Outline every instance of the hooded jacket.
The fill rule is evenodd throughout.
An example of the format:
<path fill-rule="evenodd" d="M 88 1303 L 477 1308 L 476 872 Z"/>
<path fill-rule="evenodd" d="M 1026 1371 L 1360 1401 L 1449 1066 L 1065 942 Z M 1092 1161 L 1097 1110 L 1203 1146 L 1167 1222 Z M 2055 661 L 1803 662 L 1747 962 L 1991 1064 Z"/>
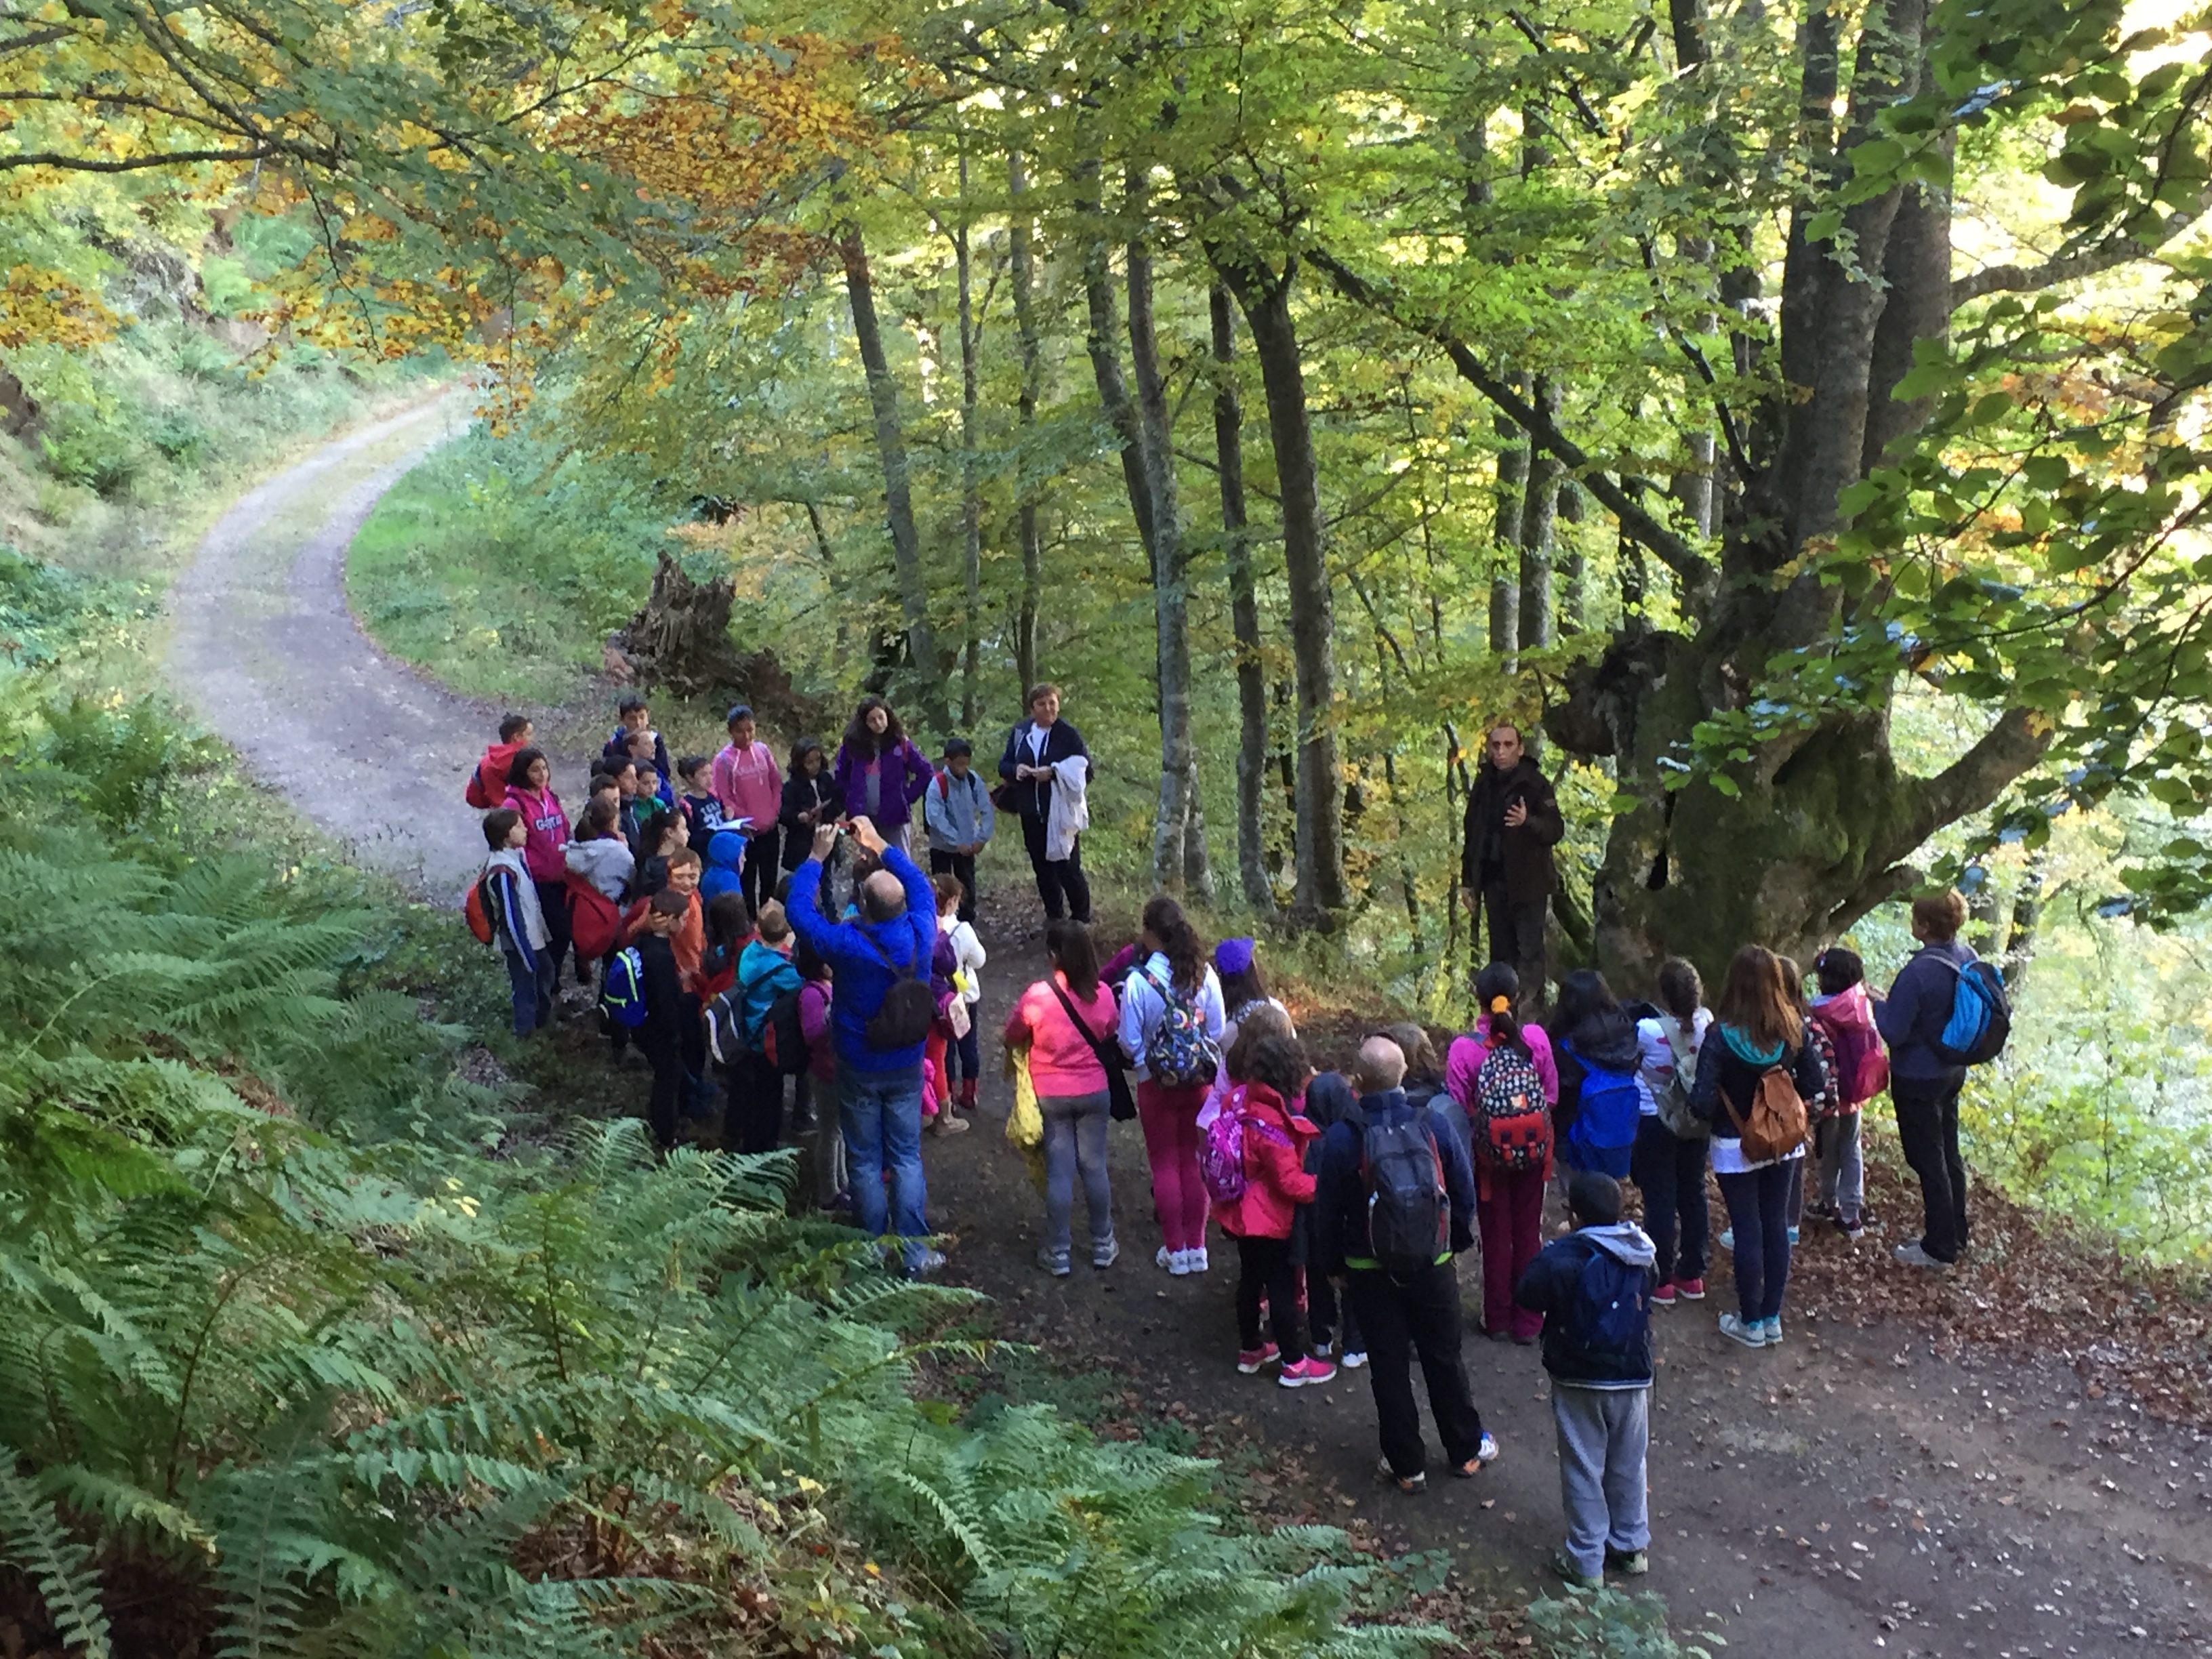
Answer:
<path fill-rule="evenodd" d="M 1586 1228 L 1547 1243 L 1524 1272 L 1514 1292 L 1516 1305 L 1544 1315 L 1541 1360 L 1556 1383 L 1592 1389 L 1624 1389 L 1650 1387 L 1655 1376 L 1650 1329 L 1650 1298 L 1656 1283 L 1654 1243 L 1632 1221 Z M 1624 1342 L 1607 1344 L 1587 1315 L 1582 1288 L 1583 1273 L 1594 1258 L 1602 1253 L 1626 1270 L 1620 1289 L 1636 1297 L 1633 1331 Z"/>
<path fill-rule="evenodd" d="M 804 982 L 788 955 L 756 938 L 747 944 L 738 961 L 735 988 L 746 1046 L 756 1050 L 760 1047 L 763 1024 L 776 1000 L 785 994 L 800 989 Z"/>
<path fill-rule="evenodd" d="M 524 860 L 533 881 L 558 883 L 564 880 L 567 868 L 562 850 L 569 838 L 569 825 L 559 798 L 550 787 L 540 793 L 510 785 L 501 805 L 518 812 L 526 824 L 528 837 L 524 848 Z"/>
<path fill-rule="evenodd" d="M 1314 1200 L 1316 1177 L 1304 1170 L 1304 1147 L 1321 1133 L 1306 1118 L 1293 1115 L 1278 1093 L 1267 1085 L 1253 1082 L 1234 1087 L 1223 1111 L 1242 1109 L 1246 1120 L 1242 1138 L 1246 1189 L 1237 1200 L 1213 1203 L 1212 1216 L 1231 1237 L 1285 1239 L 1291 1236 L 1299 1206 Z"/>
<path fill-rule="evenodd" d="M 983 776 L 972 769 L 962 779 L 947 770 L 938 773 L 923 795 L 924 817 L 929 847 L 934 851 L 951 852 L 963 846 L 989 842 L 995 832 L 995 814 Z"/>
<path fill-rule="evenodd" d="M 1524 754 L 1511 769 L 1501 773 L 1486 759 L 1480 764 L 1465 811 L 1462 885 L 1480 890 L 1483 885 L 1484 851 L 1494 823 L 1516 800 L 1528 805 L 1528 817 L 1520 826 L 1500 826 L 1498 836 L 1504 879 L 1509 902 L 1543 899 L 1553 891 L 1556 879 L 1553 849 L 1564 836 L 1564 824 L 1553 786 L 1542 775 L 1533 758 Z"/>
<path fill-rule="evenodd" d="M 1790 1072 L 1798 1094 L 1810 1109 L 1826 1086 L 1825 1071 L 1814 1044 L 1806 1042 L 1792 1051 L 1785 1043 L 1761 1049 L 1734 1025 L 1716 1022 L 1702 1044 L 1690 1102 L 1691 1114 L 1712 1124 L 1715 1141 L 1735 1141 L 1741 1138 L 1735 1121 L 1723 1104 L 1723 1096 L 1747 1118 L 1760 1079 L 1767 1071 L 1778 1066 Z"/>
<path fill-rule="evenodd" d="M 631 849 L 618 837 L 611 836 L 592 840 L 571 840 L 562 848 L 566 870 L 583 879 L 611 902 L 623 903 L 635 867 Z"/>
<path fill-rule="evenodd" d="M 710 839 L 705 852 L 700 888 L 701 899 L 709 902 L 724 892 L 741 891 L 741 874 L 748 839 L 741 831 L 732 829 L 719 830 Z"/>
<path fill-rule="evenodd" d="M 1970 948 L 1955 939 L 1924 945 L 1900 969 L 1886 1000 L 1875 1004 L 1875 1018 L 1881 1036 L 1889 1046 L 1893 1073 L 1896 1078 L 1929 1083 L 1948 1083 L 1963 1076 L 1963 1068 L 1952 1066 L 1939 1056 L 1934 1048 L 1950 1017 L 1960 968 L 1976 958 Z"/>
<path fill-rule="evenodd" d="M 726 822 L 745 817 L 755 832 L 773 830 L 778 823 L 781 796 L 780 769 L 771 749 L 757 739 L 746 750 L 739 750 L 734 744 L 725 745 L 712 762 L 712 792 L 722 807 Z"/>
<path fill-rule="evenodd" d="M 909 822 L 913 804 L 920 799 L 935 775 L 927 760 L 909 739 L 902 738 L 896 746 L 879 757 L 878 804 L 871 820 L 887 839 Z M 844 816 L 851 817 L 870 815 L 866 799 L 867 758 L 856 754 L 848 745 L 841 744 L 834 767 L 836 782 L 842 793 Z"/>
<path fill-rule="evenodd" d="M 1589 1066 L 1624 1073 L 1632 1079 L 1640 1072 L 1642 1054 L 1635 1024 L 1624 1010 L 1616 1007 L 1597 1011 L 1585 1017 L 1568 1033 L 1552 1041 L 1559 1087 L 1554 1115 L 1555 1133 L 1563 1140 L 1579 1113 L 1582 1085 Z"/>
<path fill-rule="evenodd" d="M 510 784 L 509 775 L 514 757 L 524 749 L 532 745 L 525 741 L 489 744 L 477 767 L 473 781 L 479 795 L 486 801 L 495 804 L 503 798 Z"/>

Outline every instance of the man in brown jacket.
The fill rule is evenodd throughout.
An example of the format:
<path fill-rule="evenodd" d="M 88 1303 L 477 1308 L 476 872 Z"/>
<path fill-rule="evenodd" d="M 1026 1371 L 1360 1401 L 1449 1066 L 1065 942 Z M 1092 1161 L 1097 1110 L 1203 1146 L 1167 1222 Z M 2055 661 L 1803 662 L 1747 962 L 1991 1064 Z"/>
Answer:
<path fill-rule="evenodd" d="M 1466 810 L 1461 893 L 1472 917 L 1487 917 L 1490 960 L 1511 963 L 1519 975 L 1523 997 L 1541 1000 L 1547 996 L 1546 929 L 1547 910 L 1556 879 L 1553 848 L 1564 836 L 1564 826 L 1553 787 L 1524 751 L 1522 735 L 1510 722 L 1492 726 Z"/>

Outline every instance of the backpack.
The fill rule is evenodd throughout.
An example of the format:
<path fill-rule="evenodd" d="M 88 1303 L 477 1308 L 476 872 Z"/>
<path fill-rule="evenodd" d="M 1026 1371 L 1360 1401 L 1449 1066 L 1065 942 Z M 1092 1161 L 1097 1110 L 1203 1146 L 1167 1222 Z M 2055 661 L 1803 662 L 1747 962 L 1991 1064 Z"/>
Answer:
<path fill-rule="evenodd" d="M 759 1030 L 757 1048 L 773 1071 L 781 1076 L 803 1074 L 810 1063 L 810 1046 L 804 1034 L 800 1007 L 800 990 L 791 990 L 780 994 L 767 1010 Z"/>
<path fill-rule="evenodd" d="M 863 933 L 871 949 L 895 977 L 877 1013 L 868 1021 L 865 1035 L 869 1048 L 879 1052 L 905 1049 L 922 1043 L 929 1034 L 937 1017 L 937 999 L 929 981 L 918 975 L 914 964 L 896 964 L 872 936 Z"/>
<path fill-rule="evenodd" d="M 647 1013 L 641 957 L 635 947 L 629 947 L 614 953 L 608 963 L 600 1003 L 601 1009 L 613 1024 L 627 1029 L 636 1029 L 645 1023 Z"/>
<path fill-rule="evenodd" d="M 1974 957 L 1963 965 L 1944 963 L 1956 976 L 1951 1011 L 1940 1036 L 1931 1046 L 1938 1057 L 1949 1066 L 1970 1066 L 1985 1063 L 1998 1056 L 2008 1039 L 2011 1010 L 2001 973 L 1994 964 Z"/>
<path fill-rule="evenodd" d="M 1711 1126 L 1691 1112 L 1690 1101 L 1695 1081 L 1698 1051 L 1677 1039 L 1686 1035 L 1674 1016 L 1662 1014 L 1659 1018 L 1662 1033 L 1674 1058 L 1674 1073 L 1666 1088 L 1660 1091 L 1656 1100 L 1657 1113 L 1664 1127 L 1679 1139 L 1710 1139 Z"/>
<path fill-rule="evenodd" d="M 708 1048 L 714 1063 L 726 1067 L 732 1066 L 749 1050 L 742 1020 L 743 992 L 740 988 L 733 987 L 717 994 L 708 1005 L 705 1012 Z"/>
<path fill-rule="evenodd" d="M 1167 1087 L 1187 1087 L 1213 1081 L 1221 1062 L 1218 1046 L 1206 1031 L 1195 997 L 1170 984 L 1164 983 L 1147 972 L 1144 975 L 1163 999 L 1164 1010 L 1147 1043 L 1145 1062 L 1153 1081 Z"/>
<path fill-rule="evenodd" d="M 489 810 L 500 805 L 499 799 L 491 795 L 484 784 L 480 763 L 472 771 L 465 787 L 464 798 L 466 805 L 478 810 Z"/>
<path fill-rule="evenodd" d="M 1509 1170 L 1543 1170 L 1552 1157 L 1553 1132 L 1549 1108 L 1531 1058 L 1501 1042 L 1490 1048 L 1479 1069 L 1474 1094 L 1474 1112 L 1479 1115 L 1473 1139 L 1475 1157 L 1489 1166 Z"/>
<path fill-rule="evenodd" d="M 1244 1091 L 1240 1087 L 1233 1091 L 1208 1126 L 1199 1155 L 1200 1176 L 1210 1198 L 1218 1204 L 1234 1204 L 1243 1197 L 1249 1185 L 1244 1160 Z"/>
<path fill-rule="evenodd" d="M 1442 1157 L 1425 1114 L 1418 1112 L 1389 1122 L 1369 1121 L 1363 1127 L 1362 1169 L 1370 1252 L 1382 1269 L 1398 1277 L 1407 1277 L 1431 1265 L 1449 1249 L 1449 1209 Z"/>
<path fill-rule="evenodd" d="M 1635 1346 L 1643 1331 L 1647 1330 L 1649 1290 L 1643 1270 L 1632 1268 L 1603 1249 L 1593 1246 L 1578 1277 L 1571 1327 L 1583 1347 L 1605 1353 L 1619 1353 Z"/>
<path fill-rule="evenodd" d="M 1634 1073 L 1596 1066 L 1564 1042 L 1561 1046 L 1583 1069 L 1577 1113 L 1566 1134 L 1571 1146 L 1594 1152 L 1615 1150 L 1632 1144 L 1642 1108 Z"/>
<path fill-rule="evenodd" d="M 495 945 L 494 905 L 486 890 L 488 874 L 472 882 L 464 896 L 463 910 L 471 933 L 482 944 L 490 945 Z"/>
<path fill-rule="evenodd" d="M 1721 1103 L 1739 1132 L 1741 1153 L 1747 1161 L 1755 1164 L 1772 1162 L 1788 1157 L 1803 1145 L 1808 1132 L 1808 1114 L 1790 1072 L 1778 1066 L 1766 1070 L 1759 1079 L 1748 1115 L 1740 1114 L 1723 1092 Z"/>
<path fill-rule="evenodd" d="M 587 881 L 572 873 L 568 879 L 572 937 L 579 959 L 589 961 L 604 957 L 617 943 L 621 917 L 616 904 Z"/>

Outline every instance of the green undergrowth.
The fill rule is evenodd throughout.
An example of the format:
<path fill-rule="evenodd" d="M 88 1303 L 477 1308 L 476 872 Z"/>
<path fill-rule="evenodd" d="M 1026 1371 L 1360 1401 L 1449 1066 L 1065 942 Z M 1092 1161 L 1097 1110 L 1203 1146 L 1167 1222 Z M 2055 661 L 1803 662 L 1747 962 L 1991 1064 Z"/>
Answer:
<path fill-rule="evenodd" d="M 1222 1502 L 1217 1468 L 1175 1447 L 1102 1437 L 1048 1402 L 930 1401 L 918 1385 L 927 1366 L 991 1358 L 968 1297 L 888 1277 L 851 1231 L 785 1214 L 788 1161 L 690 1152 L 656 1160 L 635 1122 L 577 1125 L 536 1144 L 508 1133 L 523 1102 L 466 1081 L 457 1064 L 473 1041 L 435 977 L 454 965 L 382 890 L 282 841 L 225 793 L 226 758 L 151 698 L 89 684 L 77 639 L 128 625 L 129 590 L 14 564 L 0 573 L 13 619 L 43 642 L 44 663 L 0 672 L 0 870 L 14 898 L 0 923 L 0 1531 L 15 1577 L 0 1591 L 29 1649 L 187 1655 L 809 1654 L 1394 1655 L 1426 1651 L 1441 1633 L 1374 1621 L 1401 1598 L 1401 1573 L 1331 1528 L 1248 1527 Z"/>
<path fill-rule="evenodd" d="M 590 488 L 578 465 L 525 440 L 493 438 L 479 428 L 438 451 L 388 491 L 354 542 L 348 564 L 348 594 L 355 614 L 380 646 L 466 695 L 539 706 L 568 702 L 583 678 L 599 671 L 605 639 L 644 602 L 663 539 L 660 523 Z"/>

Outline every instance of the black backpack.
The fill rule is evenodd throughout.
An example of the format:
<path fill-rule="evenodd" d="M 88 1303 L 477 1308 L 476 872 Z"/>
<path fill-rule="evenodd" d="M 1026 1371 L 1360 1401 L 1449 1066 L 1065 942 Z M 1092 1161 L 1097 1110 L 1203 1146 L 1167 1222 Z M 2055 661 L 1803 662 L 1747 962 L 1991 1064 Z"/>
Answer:
<path fill-rule="evenodd" d="M 1362 1176 L 1366 1194 L 1367 1228 L 1370 1254 L 1382 1270 L 1402 1279 L 1427 1267 L 1449 1251 L 1449 1210 L 1442 1158 L 1425 1112 L 1382 1121 L 1369 1121 L 1363 1127 Z"/>
<path fill-rule="evenodd" d="M 937 998 L 928 981 L 919 976 L 915 963 L 896 964 L 872 936 L 863 933 L 871 949 L 895 976 L 878 1010 L 865 1027 L 867 1046 L 880 1053 L 919 1046 L 927 1038 L 937 1017 Z"/>
<path fill-rule="evenodd" d="M 778 996 L 765 1012 L 758 1035 L 758 1050 L 778 1075 L 794 1076 L 806 1072 L 810 1058 L 809 1045 L 804 1033 L 800 1008 L 800 990 L 789 990 Z"/>

